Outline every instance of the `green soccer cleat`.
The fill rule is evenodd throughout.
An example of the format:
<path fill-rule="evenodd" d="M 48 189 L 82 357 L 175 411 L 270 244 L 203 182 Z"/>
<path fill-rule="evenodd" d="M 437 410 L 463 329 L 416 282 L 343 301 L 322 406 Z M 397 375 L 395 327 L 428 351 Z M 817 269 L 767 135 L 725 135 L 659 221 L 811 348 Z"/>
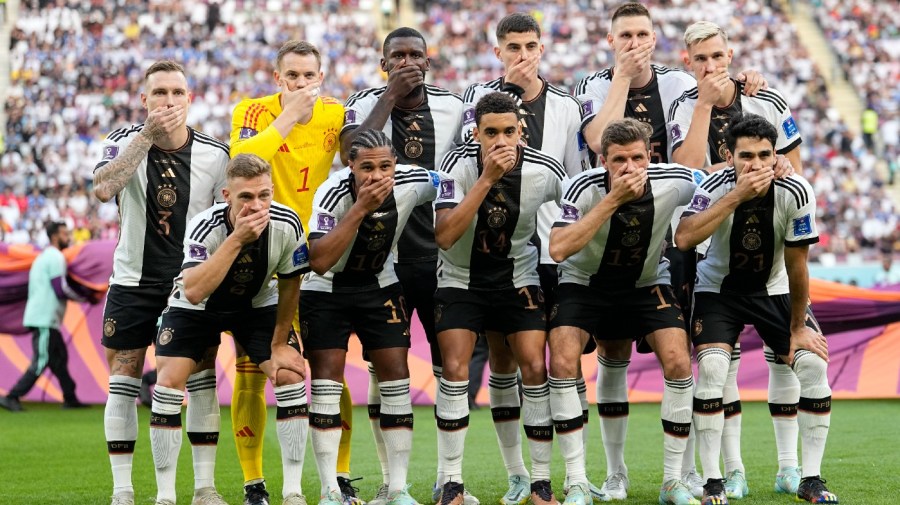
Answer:
<path fill-rule="evenodd" d="M 799 467 L 788 467 L 782 469 L 777 473 L 774 486 L 774 491 L 777 493 L 789 494 L 796 495 L 801 480 L 800 469 Z"/>
<path fill-rule="evenodd" d="M 692 494 L 689 488 L 682 480 L 676 479 L 671 479 L 664 483 L 660 490 L 658 501 L 659 505 L 699 505 L 700 503 Z"/>
<path fill-rule="evenodd" d="M 593 501 L 587 483 L 578 483 L 570 486 L 567 490 L 565 499 L 562 505 L 591 505 Z"/>
<path fill-rule="evenodd" d="M 513 475 L 508 477 L 508 481 L 509 487 L 507 491 L 500 500 L 500 505 L 523 505 L 530 497 L 529 479 L 527 476 L 519 475 Z"/>
<path fill-rule="evenodd" d="M 743 471 L 739 470 L 734 470 L 726 475 L 725 487 L 726 497 L 733 499 L 741 499 L 749 495 L 749 489 L 747 481 Z"/>

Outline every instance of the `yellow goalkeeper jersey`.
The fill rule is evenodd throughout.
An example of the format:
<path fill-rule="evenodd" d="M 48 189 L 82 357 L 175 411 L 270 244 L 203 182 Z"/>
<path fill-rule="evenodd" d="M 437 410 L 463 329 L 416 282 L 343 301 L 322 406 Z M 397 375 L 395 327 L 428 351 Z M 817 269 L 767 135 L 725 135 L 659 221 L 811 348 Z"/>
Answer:
<path fill-rule="evenodd" d="M 233 109 L 230 151 L 232 157 L 242 153 L 253 153 L 270 162 L 273 168 L 274 200 L 290 207 L 299 214 L 304 227 L 308 226 L 315 191 L 328 177 L 335 154 L 340 148 L 339 135 L 344 119 L 344 108 L 341 102 L 331 97 L 321 97 L 316 101 L 311 121 L 305 125 L 295 125 L 287 137 L 283 138 L 277 129 L 271 125 L 282 111 L 279 93 L 269 96 L 243 100 Z"/>

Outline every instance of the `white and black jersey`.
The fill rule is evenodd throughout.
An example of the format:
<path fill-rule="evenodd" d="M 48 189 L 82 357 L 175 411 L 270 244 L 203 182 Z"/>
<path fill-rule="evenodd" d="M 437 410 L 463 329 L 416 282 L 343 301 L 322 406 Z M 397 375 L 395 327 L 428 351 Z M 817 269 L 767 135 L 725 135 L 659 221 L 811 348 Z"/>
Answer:
<path fill-rule="evenodd" d="M 736 97 L 729 106 L 722 108 L 714 106 L 712 110 L 708 135 L 708 149 L 706 153 L 706 166 L 711 166 L 726 161 L 725 132 L 731 121 L 745 113 L 751 113 L 763 117 L 776 127 L 778 135 L 775 147 L 778 154 L 785 154 L 800 145 L 802 141 L 799 130 L 784 97 L 776 89 L 760 90 L 756 96 L 750 97 L 743 94 L 743 83 L 733 80 L 736 86 Z M 685 93 L 671 105 L 667 117 L 667 126 L 669 155 L 681 146 L 688 134 L 695 105 L 698 99 L 698 88 L 695 87 Z"/>
<path fill-rule="evenodd" d="M 394 189 L 379 208 L 364 218 L 352 243 L 333 267 L 324 276 L 311 271 L 304 279 L 301 291 L 318 291 L 336 293 L 352 293 L 382 288 L 398 282 L 394 269 L 392 251 L 415 208 L 431 202 L 435 199 L 440 178 L 437 173 L 409 165 L 396 165 Z M 356 201 L 356 190 L 354 178 L 348 167 L 333 174 L 319 187 L 314 197 L 309 236 L 310 241 L 321 238 L 336 227 Z"/>
<path fill-rule="evenodd" d="M 813 190 L 806 180 L 796 175 L 792 175 L 785 179 L 776 179 L 765 196 L 741 203 L 733 214 L 727 217 L 712 235 L 705 258 L 698 262 L 695 292 L 712 292 L 751 296 L 783 295 L 789 293 L 789 284 L 784 262 L 784 247 L 799 247 L 819 242 L 815 218 L 816 202 Z M 689 215 L 706 210 L 736 187 L 735 168 L 727 168 L 711 175 L 698 187 L 685 214 Z"/>
<path fill-rule="evenodd" d="M 188 222 L 196 215 L 222 200 L 222 189 L 225 185 L 225 168 L 229 160 L 228 145 L 188 127 L 189 135 L 187 144 L 174 151 L 163 150 L 154 145 L 149 150 L 145 158 L 116 198 L 119 209 L 120 227 L 118 242 L 114 254 L 114 266 L 110 284 L 129 287 L 160 286 L 171 287 L 173 278 L 179 273 L 182 257 L 182 246 Z M 139 124 L 111 132 L 104 141 L 102 158 L 95 168 L 95 172 L 122 154 L 144 125 Z"/>
<path fill-rule="evenodd" d="M 298 276 L 309 270 L 309 260 L 305 234 L 298 215 L 289 207 L 273 202 L 269 210 L 270 223 L 255 242 L 243 246 L 220 285 L 206 299 L 195 305 L 191 304 L 185 296 L 182 272 L 175 279 L 175 285 L 168 302 L 169 306 L 187 309 L 226 312 L 232 312 L 275 305 L 278 301 L 277 280 L 272 278 L 275 273 L 280 279 Z M 196 216 L 190 221 L 184 242 L 182 270 L 196 267 L 209 259 L 233 231 L 233 225 L 228 216 L 230 208 L 226 202 L 214 206 Z"/>
<path fill-rule="evenodd" d="M 461 237 L 447 250 L 439 251 L 438 274 L 438 286 L 476 290 L 495 290 L 521 287 L 538 284 L 538 250 L 531 241 L 536 229 L 536 213 L 545 202 L 558 202 L 561 195 L 561 185 L 566 176 L 561 164 L 545 154 L 530 147 L 520 146 L 516 166 L 491 188 L 479 207 L 477 214 Z M 449 153 L 441 165 L 441 182 L 439 194 L 435 202 L 435 209 L 453 208 L 460 203 L 479 178 L 483 170 L 480 144 L 466 144 Z"/>
<path fill-rule="evenodd" d="M 641 88 L 633 88 L 629 90 L 625 108 L 624 117 L 633 118 L 648 124 L 654 129 L 651 138 L 651 163 L 669 163 L 669 152 L 667 147 L 666 116 L 672 104 L 687 91 L 697 86 L 695 77 L 681 70 L 669 68 L 661 65 L 651 64 L 652 74 L 651 82 Z M 582 125 L 586 126 L 602 108 L 606 100 L 612 81 L 614 69 L 609 68 L 584 78 L 580 81 L 575 90 L 576 96 L 582 104 L 584 119 Z"/>
<path fill-rule="evenodd" d="M 588 149 L 581 133 L 582 114 L 579 102 L 565 91 L 542 80 L 543 88 L 534 100 L 521 102 L 519 109 L 523 134 L 522 138 L 526 145 L 542 152 L 558 161 L 564 168 L 570 178 L 589 168 Z M 461 135 L 462 142 L 472 141 L 472 132 L 475 127 L 475 106 L 480 98 L 490 93 L 500 91 L 503 85 L 503 77 L 488 82 L 469 86 L 462 97 L 465 103 L 464 122 Z M 555 264 L 549 254 L 549 231 L 559 211 L 559 206 L 553 202 L 549 202 L 540 208 L 538 215 L 537 238 L 540 248 L 540 264 Z"/>
<path fill-rule="evenodd" d="M 428 170 L 435 170 L 447 152 L 454 148 L 462 124 L 463 104 L 461 97 L 444 89 L 431 85 L 425 85 L 425 101 L 413 110 L 394 107 L 382 131 L 391 139 L 400 164 L 420 166 Z M 437 256 L 433 225 L 434 221 L 432 205 L 424 205 L 413 213 L 397 245 L 397 261 L 402 263 L 434 260 Z M 368 117 L 387 87 L 365 89 L 350 96 L 345 104 L 345 119 L 341 134 L 359 127 Z"/>
<path fill-rule="evenodd" d="M 562 262 L 559 267 L 560 283 L 573 283 L 602 289 L 608 292 L 625 291 L 641 287 L 670 283 L 667 260 L 663 255 L 672 216 L 677 207 L 689 203 L 699 182 L 703 180 L 704 172 L 689 169 L 678 164 L 653 164 L 647 170 L 649 179 L 643 196 L 619 207 L 601 227 L 585 247 Z M 567 226 L 581 219 L 604 199 L 610 191 L 608 173 L 604 168 L 598 168 L 583 173 L 570 180 L 563 192 L 560 215 L 553 227 Z"/>

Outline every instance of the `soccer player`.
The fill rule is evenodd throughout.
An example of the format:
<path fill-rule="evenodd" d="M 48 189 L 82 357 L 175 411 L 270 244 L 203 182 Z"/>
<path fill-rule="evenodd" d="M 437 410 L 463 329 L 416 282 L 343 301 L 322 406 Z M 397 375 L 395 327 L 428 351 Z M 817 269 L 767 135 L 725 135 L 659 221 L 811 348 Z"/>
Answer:
<path fill-rule="evenodd" d="M 338 135 L 343 124 L 344 107 L 339 100 L 319 94 L 325 75 L 321 69 L 321 55 L 315 46 L 306 41 L 292 40 L 282 45 L 276 56 L 273 77 L 280 92 L 265 97 L 244 99 L 235 108 L 232 119 L 231 154 L 252 153 L 271 163 L 274 186 L 274 200 L 293 209 L 305 224 L 309 222 L 314 192 L 328 176 L 338 147 Z M 238 345 L 232 415 L 236 443 L 244 478 L 245 504 L 260 505 L 268 498 L 262 471 L 262 445 L 266 421 L 265 378 Z M 352 403 L 345 383 L 341 406 L 344 425 L 338 461 L 338 477 L 345 500 L 348 505 L 359 501 L 349 480 L 350 440 L 352 425 Z M 295 331 L 299 331 L 299 320 L 295 318 Z"/>
<path fill-rule="evenodd" d="M 218 344 L 222 331 L 231 331 L 235 339 L 273 383 L 277 404 L 278 435 L 284 469 L 284 505 L 306 505 L 300 485 L 308 424 L 304 363 L 291 324 L 299 299 L 300 275 L 309 270 L 307 248 L 303 228 L 297 215 L 288 207 L 272 202 L 273 188 L 270 165 L 256 155 L 242 154 L 232 159 L 227 166 L 227 184 L 223 191 L 225 202 L 213 206 L 192 219 L 185 234 L 184 261 L 161 321 L 156 343 L 158 377 L 151 408 L 150 435 L 157 480 L 157 505 L 174 505 L 177 461 L 182 439 L 181 406 L 184 400 L 184 388 L 195 365 L 205 359 L 205 350 Z M 219 433 L 188 432 L 193 444 L 215 443 Z M 215 500 L 194 498 L 193 505 L 224 504 L 220 496 Z M 217 410 L 202 412 L 203 418 L 218 417 Z M 211 473 L 215 462 L 214 457 L 209 464 Z"/>
<path fill-rule="evenodd" d="M 732 119 L 746 112 L 759 114 L 775 126 L 778 133 L 776 149 L 779 158 L 787 158 L 787 164 L 801 171 L 800 149 L 801 135 L 783 96 L 776 89 L 761 90 L 753 97 L 741 93 L 744 84 L 730 76 L 728 70 L 733 54 L 723 29 L 711 22 L 701 21 L 689 26 L 683 35 L 687 52 L 685 63 L 694 73 L 699 85 L 674 101 L 669 111 L 667 131 L 673 162 L 692 167 L 707 167 L 711 172 L 725 167 L 725 131 Z M 800 480 L 797 455 L 798 428 L 796 418 L 800 386 L 787 364 L 778 359 L 770 349 L 765 348 L 769 371 L 769 404 L 775 429 L 779 463 L 775 486 L 776 491 L 795 494 Z M 749 491 L 740 452 L 741 408 L 737 379 L 740 357 L 740 346 L 737 342 L 733 349 L 723 398 L 725 415 L 722 449 L 726 475 L 726 496 L 738 499 L 747 495 Z"/>
<path fill-rule="evenodd" d="M 157 320 L 166 306 L 174 278 L 180 270 L 184 234 L 189 220 L 221 198 L 228 158 L 228 146 L 187 126 L 185 122 L 191 98 L 183 66 L 171 61 L 158 61 L 146 70 L 141 101 L 149 113 L 144 123 L 112 131 L 104 141 L 102 158 L 94 171 L 94 193 L 103 203 L 115 198 L 119 206 L 120 232 L 104 315 L 102 344 L 105 348 L 110 371 L 109 395 L 104 415 L 104 425 L 113 477 L 113 505 L 134 505 L 131 475 L 134 446 L 137 438 L 137 408 L 135 402 L 139 392 L 146 350 L 157 334 Z M 187 409 L 188 428 L 191 433 L 212 433 L 218 431 L 218 415 L 214 424 L 202 412 L 218 412 L 218 399 L 215 393 L 214 348 L 187 381 L 191 400 Z M 207 450 L 211 439 L 206 438 L 203 446 L 192 446 L 195 469 L 195 490 L 214 490 L 211 466 L 215 452 Z"/>
<path fill-rule="evenodd" d="M 837 497 L 827 490 L 819 474 L 830 422 L 831 394 L 827 376 L 827 343 L 810 312 L 807 260 L 809 245 L 818 241 L 815 219 L 816 200 L 808 181 L 795 174 L 783 180 L 773 178 L 778 133 L 769 120 L 756 115 L 748 114 L 730 124 L 726 131 L 726 161 L 730 167 L 711 175 L 696 191 L 675 235 L 675 242 L 680 249 L 687 250 L 708 239 L 710 243 L 705 259 L 699 263 L 691 335 L 698 354 L 699 377 L 695 397 L 694 421 L 704 476 L 704 503 L 726 504 L 727 500 L 719 462 L 724 421 L 723 390 L 730 364 L 732 349 L 744 324 L 753 324 L 766 344 L 778 358 L 790 365 L 800 384 L 798 423 L 802 443 L 802 477 L 796 496 L 800 500 L 815 503 L 838 503 Z"/>
<path fill-rule="evenodd" d="M 685 322 L 669 281 L 667 262 L 662 255 L 673 211 L 689 202 L 696 186 L 695 178 L 704 176 L 677 165 L 650 163 L 652 153 L 649 126 L 629 117 L 609 123 L 602 137 L 600 155 L 604 169 L 589 170 L 569 181 L 564 191 L 561 214 L 552 231 L 550 247 L 553 258 L 560 262 L 560 283 L 550 322 L 550 375 L 551 411 L 570 480 L 570 491 L 565 503 L 579 505 L 587 498 L 583 448 L 580 442 L 582 423 L 577 401 L 575 379 L 579 354 L 592 335 L 599 340 L 627 341 L 637 340 L 639 352 L 655 352 L 661 364 L 665 381 L 661 412 L 664 435 L 664 475 L 658 503 L 682 505 L 697 503 L 681 479 L 682 460 L 690 430 L 693 381 Z"/>
<path fill-rule="evenodd" d="M 474 143 L 469 143 L 452 151 L 443 159 L 441 189 L 436 203 L 436 240 L 441 249 L 437 291 L 435 295 L 435 322 L 444 365 L 436 405 L 438 432 L 438 455 L 444 472 L 440 504 L 445 505 L 463 504 L 462 456 L 468 424 L 468 368 L 477 334 L 483 330 L 491 343 L 507 341 L 521 370 L 525 399 L 521 411 L 532 459 L 531 498 L 535 505 L 556 504 L 550 484 L 549 468 L 552 440 L 548 385 L 545 365 L 546 321 L 537 271 L 539 251 L 530 241 L 535 231 L 537 210 L 547 201 L 558 201 L 565 172 L 559 162 L 537 150 L 520 144 L 522 132 L 517 103 L 505 93 L 495 92 L 481 98 L 475 108 Z"/>
<path fill-rule="evenodd" d="M 348 151 L 349 167 L 332 175 L 316 192 L 310 224 L 310 260 L 313 271 L 302 285 L 301 334 L 312 377 L 310 417 L 312 440 L 322 487 L 320 505 L 340 505 L 342 501 L 335 470 L 341 423 L 338 405 L 349 337 L 355 331 L 374 370 L 380 395 L 380 422 L 389 477 L 386 501 L 389 505 L 415 505 L 416 501 L 408 493 L 406 480 L 412 443 L 413 418 L 407 357 L 410 340 L 409 323 L 402 289 L 395 274 L 392 253 L 414 208 L 435 200 L 438 175 L 416 167 L 397 164 L 391 141 L 381 130 L 366 129 L 356 133 Z"/>
<path fill-rule="evenodd" d="M 400 164 L 417 165 L 429 170 L 436 170 L 440 161 L 453 147 L 462 123 L 463 103 L 460 97 L 444 89 L 423 83 L 430 66 L 426 42 L 420 32 L 404 26 L 391 32 L 384 39 L 381 69 L 389 75 L 386 86 L 367 89 L 351 95 L 346 102 L 345 123 L 341 133 L 342 159 L 346 161 L 350 146 L 357 133 L 369 128 L 383 131 L 391 141 Z M 398 243 L 395 270 L 403 289 L 409 311 L 415 311 L 424 329 L 430 347 L 433 371 L 437 379 L 441 374 L 441 358 L 435 334 L 433 296 L 436 289 L 437 248 L 434 238 L 434 212 L 430 203 L 415 209 Z M 383 476 L 383 483 L 371 505 L 383 505 L 390 479 L 379 418 L 379 390 L 375 373 L 370 368 L 369 401 L 369 415 Z M 478 505 L 478 500 L 468 495 L 466 505 Z M 436 500 L 439 490 L 436 486 L 432 497 Z M 438 481 L 442 471 L 438 464 Z"/>
<path fill-rule="evenodd" d="M 565 91 L 547 82 L 538 72 L 544 49 L 540 26 L 530 14 L 514 13 L 503 18 L 496 27 L 497 44 L 493 51 L 504 67 L 505 76 L 494 80 L 469 86 L 463 96 L 465 107 L 462 142 L 470 142 L 475 125 L 475 107 L 480 98 L 492 92 L 503 91 L 514 97 L 518 104 L 523 126 L 522 141 L 528 146 L 541 151 L 561 163 L 570 178 L 588 168 L 587 147 L 581 139 L 581 111 L 579 102 Z M 508 474 L 509 490 L 500 500 L 505 505 L 516 505 L 528 497 L 530 479 L 523 460 L 519 427 L 520 403 L 517 380 L 517 366 L 508 347 L 495 341 L 491 347 L 491 372 L 489 382 L 490 401 L 494 423 L 502 455 Z M 556 264 L 549 256 L 549 235 L 551 226 L 559 211 L 555 202 L 548 202 L 542 206 L 538 214 L 537 239 L 540 248 L 539 275 L 546 308 L 552 307 L 557 279 Z M 587 420 L 588 408 L 584 380 L 579 372 L 578 385 L 583 411 Z M 599 489 L 593 487 L 592 491 L 599 493 Z"/>

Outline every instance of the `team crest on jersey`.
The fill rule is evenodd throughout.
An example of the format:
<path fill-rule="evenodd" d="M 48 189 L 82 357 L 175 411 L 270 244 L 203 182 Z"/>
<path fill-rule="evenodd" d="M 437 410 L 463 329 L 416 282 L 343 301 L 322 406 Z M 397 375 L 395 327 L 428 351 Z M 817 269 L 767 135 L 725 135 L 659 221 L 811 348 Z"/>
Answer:
<path fill-rule="evenodd" d="M 108 337 L 112 337 L 116 332 L 116 320 L 111 318 L 106 318 L 103 327 L 103 332 L 104 336 Z"/>
<path fill-rule="evenodd" d="M 337 142 L 337 130 L 332 128 L 328 128 L 325 133 L 323 144 L 323 149 L 327 152 L 331 152 L 334 148 Z"/>
<path fill-rule="evenodd" d="M 356 112 L 357 111 L 349 109 L 345 111 L 344 122 L 346 124 L 354 124 L 356 121 Z"/>
<path fill-rule="evenodd" d="M 717 153 L 720 159 L 722 160 L 726 160 L 727 158 L 727 144 L 723 142 L 721 142 L 718 147 L 717 149 Z"/>
<path fill-rule="evenodd" d="M 157 201 L 160 206 L 168 208 L 174 206 L 177 200 L 177 194 L 173 185 L 166 184 L 158 186 Z"/>
<path fill-rule="evenodd" d="M 710 198 L 704 195 L 695 194 L 691 202 L 689 209 L 693 211 L 700 212 L 706 210 L 709 206 L 710 202 Z"/>
<path fill-rule="evenodd" d="M 242 284 L 246 284 L 253 280 L 254 277 L 252 269 L 240 269 L 234 274 L 233 279 L 235 283 Z"/>
<path fill-rule="evenodd" d="M 697 336 L 701 334 L 703 330 L 702 321 L 701 317 L 694 320 L 693 329 L 693 336 Z"/>
<path fill-rule="evenodd" d="M 244 127 L 239 130 L 239 139 L 243 140 L 251 138 L 257 135 L 258 131 L 252 128 Z"/>
<path fill-rule="evenodd" d="M 410 137 L 405 140 L 404 152 L 407 157 L 411 159 L 415 159 L 420 157 L 424 151 L 424 147 L 422 143 L 422 139 L 417 137 Z"/>
<path fill-rule="evenodd" d="M 626 247 L 631 247 L 639 243 L 640 239 L 640 232 L 632 232 L 624 235 L 621 241 L 622 245 Z"/>
<path fill-rule="evenodd" d="M 682 131 L 681 133 L 680 125 L 676 124 L 673 124 L 670 130 L 673 143 L 678 141 L 681 140 L 682 136 Z"/>
<path fill-rule="evenodd" d="M 106 161 L 107 160 L 111 160 L 117 157 L 119 151 L 119 147 L 115 145 L 105 146 L 104 149 L 102 160 Z"/>
<path fill-rule="evenodd" d="M 787 138 L 790 138 L 798 134 L 799 130 L 792 116 L 789 116 L 782 124 L 782 128 Z"/>
<path fill-rule="evenodd" d="M 500 228 L 506 223 L 507 219 L 507 210 L 503 208 L 499 207 L 494 207 L 490 209 L 488 216 L 487 221 L 488 226 L 492 228 Z"/>
<path fill-rule="evenodd" d="M 563 204 L 561 208 L 562 212 L 562 219 L 568 221 L 577 221 L 579 218 L 579 212 L 577 208 L 571 205 Z"/>
<path fill-rule="evenodd" d="M 171 342 L 174 336 L 174 330 L 171 328 L 165 328 L 161 330 L 158 339 L 158 345 L 162 346 L 166 345 Z"/>
<path fill-rule="evenodd" d="M 309 257 L 307 244 L 301 244 L 293 253 L 292 261 L 294 266 L 299 266 L 308 263 Z"/>
<path fill-rule="evenodd" d="M 370 251 L 377 251 L 382 249 L 386 242 L 386 239 L 382 236 L 373 236 L 369 241 L 366 248 Z"/>
<path fill-rule="evenodd" d="M 800 218 L 793 219 L 793 234 L 796 236 L 800 236 L 809 234 L 812 232 L 811 217 L 810 213 Z"/>
<path fill-rule="evenodd" d="M 319 231 L 330 231 L 335 227 L 336 221 L 334 217 L 326 214 L 319 214 L 317 217 L 317 227 Z"/>
<path fill-rule="evenodd" d="M 758 250 L 762 243 L 760 235 L 754 232 L 750 232 L 745 234 L 742 240 L 742 245 L 746 250 L 751 251 Z"/>
<path fill-rule="evenodd" d="M 455 193 L 455 184 L 453 180 L 442 180 L 440 183 L 440 193 L 439 197 L 443 199 L 453 198 Z"/>
<path fill-rule="evenodd" d="M 463 124 L 467 124 L 474 123 L 475 121 L 475 110 L 474 108 L 470 108 L 465 110 L 463 118 Z"/>
<path fill-rule="evenodd" d="M 192 259 L 199 260 L 203 261 L 208 259 L 208 250 L 205 246 L 197 244 L 189 244 L 189 254 Z"/>

